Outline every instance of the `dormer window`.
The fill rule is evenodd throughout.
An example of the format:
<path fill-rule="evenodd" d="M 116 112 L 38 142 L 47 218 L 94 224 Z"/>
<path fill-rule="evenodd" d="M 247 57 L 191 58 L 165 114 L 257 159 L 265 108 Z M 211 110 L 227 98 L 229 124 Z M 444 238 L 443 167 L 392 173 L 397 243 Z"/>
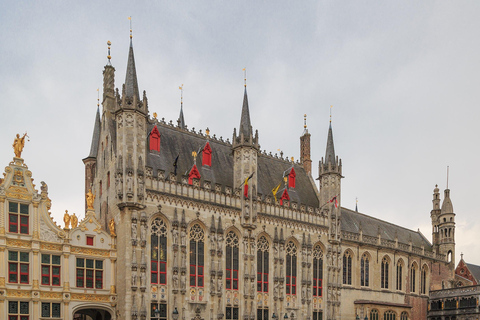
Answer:
<path fill-rule="evenodd" d="M 294 169 L 293 166 L 289 174 L 289 188 L 295 188 L 296 176 L 296 174 Z"/>
<path fill-rule="evenodd" d="M 210 166 L 211 168 L 212 150 L 209 143 L 207 142 L 203 150 L 202 163 L 203 166 Z"/>
<path fill-rule="evenodd" d="M 193 179 L 200 179 L 201 177 L 201 176 L 196 165 L 193 165 L 193 166 L 188 176 L 188 181 L 191 186 L 193 183 Z"/>
<path fill-rule="evenodd" d="M 150 151 L 155 151 L 159 152 L 160 150 L 160 134 L 156 125 L 155 125 L 151 132 L 150 131 L 149 139 Z"/>
<path fill-rule="evenodd" d="M 289 201 L 290 199 L 287 189 L 285 188 L 280 199 L 280 205 L 283 205 L 283 200 L 285 200 Z"/>

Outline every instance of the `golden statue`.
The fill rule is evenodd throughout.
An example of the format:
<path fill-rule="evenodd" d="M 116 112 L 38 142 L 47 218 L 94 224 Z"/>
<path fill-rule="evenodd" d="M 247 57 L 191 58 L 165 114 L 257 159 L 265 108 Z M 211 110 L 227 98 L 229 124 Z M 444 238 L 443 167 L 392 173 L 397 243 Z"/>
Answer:
<path fill-rule="evenodd" d="M 95 196 L 90 189 L 88 193 L 86 195 L 87 209 L 94 209 L 93 205 L 94 203 Z"/>
<path fill-rule="evenodd" d="M 27 135 L 27 133 L 25 133 L 21 139 L 19 134 L 16 134 L 16 139 L 15 137 L 13 145 L 15 156 L 15 157 L 20 158 L 21 158 L 21 154 L 23 150 L 25 142 L 25 138 Z"/>
<path fill-rule="evenodd" d="M 114 237 L 116 236 L 115 229 L 115 222 L 113 218 L 109 221 L 109 225 L 110 235 Z"/>
<path fill-rule="evenodd" d="M 74 212 L 72 216 L 70 216 L 71 220 L 71 225 L 72 229 L 77 227 L 78 225 L 78 219 L 76 215 L 75 214 Z"/>
<path fill-rule="evenodd" d="M 70 221 L 71 219 L 69 213 L 68 215 L 68 210 L 65 210 L 64 218 L 63 218 L 65 225 L 65 229 L 69 229 Z"/>

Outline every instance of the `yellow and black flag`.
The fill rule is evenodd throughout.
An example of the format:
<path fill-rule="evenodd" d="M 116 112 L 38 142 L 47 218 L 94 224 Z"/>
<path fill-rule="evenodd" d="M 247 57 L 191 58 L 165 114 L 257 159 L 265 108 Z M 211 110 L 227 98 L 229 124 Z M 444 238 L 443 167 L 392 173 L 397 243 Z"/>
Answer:
<path fill-rule="evenodd" d="M 281 185 L 281 181 L 276 187 L 272 189 L 272 190 L 273 195 L 276 203 L 277 199 L 276 195 Z"/>
<path fill-rule="evenodd" d="M 244 184 L 244 197 L 247 198 L 248 198 L 248 180 L 249 180 L 253 177 L 254 173 L 253 171 L 252 173 L 249 177 L 245 179 Z"/>

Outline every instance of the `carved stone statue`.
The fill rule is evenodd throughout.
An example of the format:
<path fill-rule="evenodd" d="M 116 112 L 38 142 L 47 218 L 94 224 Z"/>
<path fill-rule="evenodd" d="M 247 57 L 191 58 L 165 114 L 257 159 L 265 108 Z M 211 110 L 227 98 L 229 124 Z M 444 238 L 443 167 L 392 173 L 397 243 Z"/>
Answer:
<path fill-rule="evenodd" d="M 221 250 L 222 248 L 223 239 L 223 235 L 221 234 L 220 233 L 217 237 L 217 250 Z"/>
<path fill-rule="evenodd" d="M 63 218 L 65 225 L 65 229 L 68 229 L 70 224 L 70 215 L 68 214 L 68 210 L 66 210 Z"/>
<path fill-rule="evenodd" d="M 143 179 L 138 179 L 138 188 L 137 193 L 138 195 L 143 196 L 144 183 Z"/>
<path fill-rule="evenodd" d="M 70 216 L 71 220 L 71 225 L 72 229 L 77 227 L 78 225 L 78 219 L 76 215 L 75 214 L 74 212 L 72 216 Z"/>
<path fill-rule="evenodd" d="M 89 191 L 86 195 L 87 209 L 94 209 L 93 204 L 94 206 L 94 202 L 95 196 L 92 192 L 90 188 Z"/>
<path fill-rule="evenodd" d="M 131 283 L 132 287 L 136 287 L 137 285 L 137 276 L 136 272 L 133 272 L 132 274 Z"/>
<path fill-rule="evenodd" d="M 212 233 L 209 235 L 210 243 L 210 250 L 215 250 L 215 235 L 216 234 Z"/>
<path fill-rule="evenodd" d="M 186 282 L 186 277 L 185 273 L 182 273 L 181 278 L 181 288 L 185 288 Z"/>
<path fill-rule="evenodd" d="M 279 282 L 275 283 L 274 288 L 274 296 L 276 297 L 278 296 L 279 288 L 279 283 L 277 283 Z"/>
<path fill-rule="evenodd" d="M 178 286 L 179 282 L 178 284 L 179 279 L 178 279 L 179 277 L 177 273 L 174 273 L 173 276 L 173 287 L 174 289 L 178 289 Z"/>
<path fill-rule="evenodd" d="M 21 158 L 21 154 L 23 150 L 25 142 L 25 138 L 27 135 L 27 133 L 25 133 L 21 139 L 19 134 L 17 134 L 15 139 L 14 140 L 13 146 L 15 155 L 15 157 L 20 158 Z"/>
<path fill-rule="evenodd" d="M 47 184 L 43 181 L 41 181 L 41 192 L 48 192 L 48 188 Z"/>
<path fill-rule="evenodd" d="M 117 195 L 122 195 L 123 193 L 123 180 L 121 176 L 121 174 L 117 174 L 116 183 L 116 184 Z"/>
<path fill-rule="evenodd" d="M 110 235 L 114 237 L 116 236 L 115 229 L 115 222 L 113 218 L 109 221 L 109 225 Z"/>
<path fill-rule="evenodd" d="M 146 276 L 145 272 L 141 272 L 140 282 L 141 286 L 141 287 L 145 287 L 146 283 Z"/>
<path fill-rule="evenodd" d="M 141 228 L 141 239 L 142 241 L 146 241 L 146 225 L 142 225 Z"/>
<path fill-rule="evenodd" d="M 131 230 L 131 238 L 133 239 L 137 239 L 137 225 L 136 223 L 132 223 Z"/>
<path fill-rule="evenodd" d="M 217 281 L 217 290 L 218 292 L 222 292 L 222 282 L 220 278 L 218 278 Z"/>
<path fill-rule="evenodd" d="M 127 193 L 133 193 L 133 174 L 130 170 L 127 175 Z"/>
<path fill-rule="evenodd" d="M 213 292 L 214 294 L 215 290 L 215 281 L 214 277 L 210 277 L 210 288 L 211 292 Z"/>
<path fill-rule="evenodd" d="M 179 233 L 177 229 L 175 227 L 172 231 L 172 236 L 173 244 L 178 244 L 178 235 Z"/>
<path fill-rule="evenodd" d="M 186 234 L 185 230 L 182 229 L 181 234 L 181 244 L 182 246 L 186 246 Z"/>

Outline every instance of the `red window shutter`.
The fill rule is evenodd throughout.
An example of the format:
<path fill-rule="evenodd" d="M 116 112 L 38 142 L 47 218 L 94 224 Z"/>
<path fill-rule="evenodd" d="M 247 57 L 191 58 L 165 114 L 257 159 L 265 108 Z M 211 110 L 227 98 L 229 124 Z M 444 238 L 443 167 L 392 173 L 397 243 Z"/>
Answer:
<path fill-rule="evenodd" d="M 191 170 L 189 174 L 189 184 L 192 185 L 193 183 L 193 179 L 200 179 L 201 177 L 196 165 L 194 165 Z"/>
<path fill-rule="evenodd" d="M 292 168 L 289 175 L 289 188 L 295 188 L 295 184 L 296 174 L 294 169 L 292 166 Z"/>
<path fill-rule="evenodd" d="M 150 147 L 150 151 L 160 151 L 160 134 L 156 125 L 155 125 L 151 132 L 150 131 L 149 143 Z"/>
<path fill-rule="evenodd" d="M 211 166 L 211 158 L 212 150 L 208 142 L 207 142 L 203 150 L 202 163 L 203 166 L 208 165 L 206 166 Z"/>
<path fill-rule="evenodd" d="M 280 205 L 283 205 L 283 200 L 288 200 L 286 201 L 290 200 L 290 197 L 289 197 L 287 189 L 285 188 L 280 199 Z"/>
<path fill-rule="evenodd" d="M 94 244 L 94 237 L 92 236 L 87 236 L 86 239 L 86 244 L 90 246 L 93 246 Z"/>

